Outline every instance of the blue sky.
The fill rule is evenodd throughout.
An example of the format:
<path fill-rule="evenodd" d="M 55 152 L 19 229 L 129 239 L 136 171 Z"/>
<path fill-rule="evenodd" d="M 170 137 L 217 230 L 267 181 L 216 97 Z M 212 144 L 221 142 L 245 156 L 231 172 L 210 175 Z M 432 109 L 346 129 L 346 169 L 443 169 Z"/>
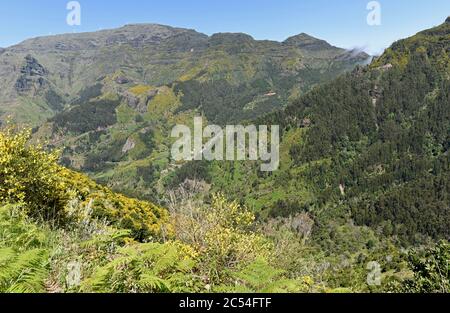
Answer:
<path fill-rule="evenodd" d="M 118 27 L 128 23 L 156 23 L 189 28 L 208 34 L 219 32 L 245 32 L 257 39 L 269 39 L 281 41 L 292 35 L 304 32 L 328 41 L 334 45 L 346 48 L 360 47 L 372 53 L 379 53 L 394 41 L 412 35 L 419 31 L 442 23 L 450 13 L 450 0 L 379 0 L 381 7 L 381 26 L 368 26 L 367 21 L 369 0 L 157 0 L 79 0 L 81 7 L 81 26 L 68 26 L 66 22 L 68 0 L 1 0 L 0 5 L 0 47 L 6 47 L 31 37 L 71 32 L 81 32 Z"/>

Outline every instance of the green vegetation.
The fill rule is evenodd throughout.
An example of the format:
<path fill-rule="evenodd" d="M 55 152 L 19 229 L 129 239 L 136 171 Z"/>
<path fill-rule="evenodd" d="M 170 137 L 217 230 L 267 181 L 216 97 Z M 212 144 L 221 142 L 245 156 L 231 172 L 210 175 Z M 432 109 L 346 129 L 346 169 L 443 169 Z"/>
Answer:
<path fill-rule="evenodd" d="M 53 132 L 69 132 L 77 134 L 81 134 L 110 126 L 117 122 L 116 109 L 120 105 L 120 100 L 116 99 L 100 99 L 90 102 L 84 103 L 75 107 L 56 116 L 51 120 L 54 122 L 53 127 Z"/>
<path fill-rule="evenodd" d="M 257 165 L 229 164 L 209 165 L 198 179 L 204 179 L 228 194 L 234 194 L 239 199 L 261 213 L 262 217 L 283 217 L 302 212 L 312 212 L 318 219 L 322 214 L 326 220 L 336 218 L 342 215 L 362 226 L 368 226 L 388 237 L 393 235 L 405 244 L 425 244 L 431 240 L 448 239 L 450 226 L 449 189 L 450 176 L 449 165 L 450 122 L 449 99 L 450 81 L 437 65 L 432 53 L 434 46 L 430 46 L 428 50 L 411 53 L 403 66 L 395 66 L 387 70 L 359 68 L 327 84 L 317 87 L 284 110 L 269 115 L 259 120 L 260 124 L 280 124 L 284 132 L 281 148 L 281 170 L 269 175 L 262 175 L 257 172 Z M 328 212 L 330 207 L 343 208 L 344 212 Z M 403 45 L 415 40 L 407 39 Z M 196 174 L 188 175 L 183 175 L 191 178 Z M 327 220 L 323 227 L 329 227 Z M 445 24 L 441 29 L 449 29 Z"/>
<path fill-rule="evenodd" d="M 133 53 L 134 46 L 111 47 L 103 57 L 109 62 L 94 64 L 85 75 L 105 71 L 105 75 L 77 84 L 75 97 L 49 89 L 32 99 L 23 95 L 27 111 L 20 116 L 33 115 L 33 133 L 6 124 L 0 132 L 0 292 L 404 292 L 449 292 L 450 186 L 450 101 L 449 22 L 396 43 L 369 66 L 353 66 L 363 61 L 350 60 L 345 52 L 304 34 L 292 37 L 284 43 L 259 42 L 244 34 L 217 34 L 209 38 L 186 32 L 189 44 L 179 36 L 170 37 L 157 46 L 145 46 L 151 55 Z M 280 170 L 270 173 L 261 172 L 258 162 L 175 162 L 170 159 L 171 129 L 176 124 L 192 125 L 193 117 L 200 115 L 211 124 L 243 123 L 281 125 Z M 128 62 L 118 69 L 108 56 L 119 57 L 125 50 Z M 36 58 L 32 64 L 49 74 Z M 90 179 L 76 170 L 88 172 Z M 44 138 L 49 144 L 38 144 Z"/>
<path fill-rule="evenodd" d="M 263 224 L 257 224 L 253 213 L 238 203 L 227 201 L 223 195 L 216 194 L 201 200 L 198 192 L 207 186 L 194 181 L 186 182 L 169 194 L 167 211 L 147 202 L 130 199 L 99 186 L 84 176 L 56 165 L 56 153 L 49 154 L 39 147 L 27 145 L 28 132 L 15 132 L 10 126 L 0 133 L 3 171 L 1 175 L 2 204 L 0 208 L 0 291 L 5 292 L 322 292 L 389 291 L 428 292 L 448 290 L 448 244 L 444 242 L 423 252 L 404 254 L 386 239 L 379 240 L 370 229 L 349 225 L 340 225 L 336 219 L 332 237 L 327 240 L 333 243 L 326 254 L 311 238 L 314 222 L 307 213 L 289 217 L 272 219 Z M 382 266 L 383 285 L 378 286 L 367 285 L 366 260 L 378 260 Z M 33 173 L 35 185 L 29 184 L 27 173 Z"/>
<path fill-rule="evenodd" d="M 255 124 L 281 124 L 283 135 L 280 149 L 281 167 L 279 171 L 269 174 L 259 173 L 257 164 L 250 162 L 189 162 L 167 177 L 166 186 L 170 188 L 185 180 L 202 180 L 211 185 L 211 189 L 230 195 L 253 210 L 262 224 L 285 228 L 300 228 L 305 246 L 290 251 L 309 251 L 299 256 L 294 252 L 279 268 L 295 268 L 293 259 L 317 258 L 328 263 L 328 269 L 320 276 L 329 288 L 343 288 L 348 291 L 384 291 L 406 279 L 395 291 L 410 292 L 428 292 L 445 291 L 448 274 L 445 255 L 438 261 L 434 260 L 434 251 L 445 249 L 445 244 L 435 248 L 433 242 L 450 239 L 450 189 L 449 146 L 450 140 L 449 79 L 442 53 L 435 52 L 447 49 L 449 25 L 447 24 L 397 43 L 369 67 L 360 67 L 331 82 L 315 88 L 284 109 L 260 118 Z M 370 286 L 364 283 L 369 271 L 366 267 L 373 259 L 381 265 L 382 288 Z M 418 246 L 430 251 L 421 259 L 411 259 L 399 249 Z M 402 61 L 395 62 L 387 57 L 393 52 Z M 427 273 L 425 267 L 432 271 L 439 271 L 443 274 Z"/>
<path fill-rule="evenodd" d="M 0 132 L 1 169 L 0 178 L 1 197 L 0 216 L 0 288 L 1 292 L 74 292 L 86 291 L 105 292 L 160 292 L 217 291 L 223 288 L 234 286 L 234 278 L 249 271 L 246 266 L 264 264 L 273 258 L 273 247 L 263 235 L 256 233 L 253 214 L 235 202 L 227 202 L 223 196 L 214 196 L 211 205 L 191 202 L 191 198 L 176 199 L 172 207 L 171 213 L 150 203 L 127 198 L 96 184 L 83 175 L 68 170 L 56 164 L 57 154 L 45 152 L 41 147 L 28 145 L 29 132 L 17 132 L 10 126 Z M 288 284 L 281 271 L 274 269 L 276 274 L 267 278 L 281 291 L 285 285 L 295 292 L 296 279 Z M 256 282 L 248 277 L 241 284 L 251 283 L 261 287 L 266 281 Z"/>
<path fill-rule="evenodd" d="M 409 266 L 414 273 L 413 277 L 405 281 L 400 285 L 393 288 L 394 291 L 422 293 L 448 293 L 450 290 L 450 267 L 449 263 L 450 253 L 450 247 L 448 243 L 443 241 L 438 244 L 434 247 L 429 248 L 424 251 L 412 251 L 409 257 Z"/>
<path fill-rule="evenodd" d="M 24 67 L 32 61 L 32 66 L 41 69 L 42 79 L 45 83 L 36 92 L 22 91 L 23 103 L 15 106 L 16 99 L 2 99 L 2 118 L 14 110 L 14 121 L 20 125 L 32 123 L 34 140 L 48 142 L 50 148 L 61 148 L 63 155 L 61 163 L 70 168 L 88 173 L 91 177 L 113 189 L 131 196 L 158 201 L 164 196 L 163 187 L 175 167 L 170 158 L 170 131 L 175 124 L 191 125 L 193 116 L 203 115 L 206 121 L 222 124 L 244 122 L 285 107 L 297 96 L 307 92 L 314 86 L 330 80 L 364 62 L 368 57 L 365 53 L 353 54 L 309 36 L 307 40 L 315 49 L 302 46 L 298 40 L 284 42 L 259 41 L 243 34 L 219 34 L 209 37 L 194 31 L 151 25 L 138 25 L 110 31 L 112 37 L 123 36 L 127 38 L 121 45 L 91 46 L 88 42 L 97 42 L 99 34 L 93 33 L 82 39 L 75 35 L 53 44 L 47 43 L 53 38 L 43 38 L 38 51 L 30 52 L 31 57 L 22 61 Z M 55 59 L 52 52 L 55 46 L 73 46 L 75 41 L 81 45 L 81 52 L 73 54 L 61 49 L 61 56 Z M 159 32 L 165 33 L 158 45 L 145 41 L 136 44 L 136 38 L 160 37 Z M 142 168 L 151 168 L 151 175 L 142 175 Z M 5 86 L 5 93 L 14 93 Z M 5 58 L 4 63 L 8 65 L 11 60 Z"/>

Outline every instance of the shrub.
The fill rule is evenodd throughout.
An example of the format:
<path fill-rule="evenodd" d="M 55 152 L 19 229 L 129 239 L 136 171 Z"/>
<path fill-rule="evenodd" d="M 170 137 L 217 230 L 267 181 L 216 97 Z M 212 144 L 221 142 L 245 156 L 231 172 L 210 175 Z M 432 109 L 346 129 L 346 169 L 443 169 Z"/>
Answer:
<path fill-rule="evenodd" d="M 7 127 L 0 135 L 0 202 L 11 203 L 23 203 L 22 207 L 30 217 L 40 221 L 50 222 L 54 226 L 65 226 L 69 220 L 67 206 L 70 200 L 76 199 L 81 200 L 82 204 L 90 206 L 93 211 L 92 217 L 100 219 L 105 219 L 117 227 L 131 230 L 133 237 L 142 241 L 171 235 L 171 228 L 168 224 L 169 216 L 167 211 L 151 203 L 125 197 L 97 184 L 84 175 L 65 169 L 57 164 L 58 152 L 45 152 L 42 147 L 26 144 L 31 135 L 29 131 L 16 132 L 12 127 Z"/>
<path fill-rule="evenodd" d="M 202 271 L 208 282 L 214 284 L 231 280 L 230 272 L 248 264 L 260 257 L 269 261 L 272 256 L 273 247 L 270 242 L 264 237 L 254 232 L 255 215 L 236 202 L 227 201 L 223 195 L 213 195 L 211 205 L 203 205 L 195 201 L 188 195 L 182 199 L 174 200 L 174 196 L 170 205 L 175 231 L 175 237 L 181 241 L 191 245 L 199 252 Z M 174 195 L 184 195 L 185 191 L 178 191 Z"/>
<path fill-rule="evenodd" d="M 68 199 L 68 196 L 66 191 L 67 187 L 64 181 L 60 179 L 62 168 L 57 164 L 58 156 L 58 152 L 47 153 L 39 145 L 35 146 L 26 144 L 30 137 L 30 131 L 25 131 L 15 132 L 13 128 L 9 126 L 2 132 L 0 132 L 0 201 L 15 203 L 20 202 L 25 203 L 29 215 L 42 220 L 59 222 L 65 218 L 64 207 Z"/>
<path fill-rule="evenodd" d="M 130 230 L 132 237 L 140 241 L 148 241 L 154 239 L 170 238 L 174 232 L 169 222 L 169 212 L 165 209 L 158 206 L 152 203 L 131 198 L 113 192 L 108 188 L 97 184 L 84 175 L 73 171 L 65 170 L 63 175 L 63 179 L 68 182 L 77 195 L 85 205 L 89 205 L 92 210 L 92 217 L 98 219 L 103 219 L 108 221 L 116 227 Z"/>
<path fill-rule="evenodd" d="M 445 241 L 442 241 L 434 247 L 429 248 L 422 252 L 416 250 L 410 253 L 409 258 L 409 266 L 414 274 L 413 279 L 405 280 L 397 291 L 417 293 L 448 293 L 450 290 L 450 265 L 449 261 L 450 257 L 450 247 L 449 243 Z"/>

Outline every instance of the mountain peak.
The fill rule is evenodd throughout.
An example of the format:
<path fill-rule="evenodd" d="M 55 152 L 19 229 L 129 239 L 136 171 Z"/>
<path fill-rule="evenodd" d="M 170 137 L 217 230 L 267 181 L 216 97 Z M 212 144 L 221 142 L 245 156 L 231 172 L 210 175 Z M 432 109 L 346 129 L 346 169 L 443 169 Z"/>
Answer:
<path fill-rule="evenodd" d="M 331 48 L 332 46 L 327 42 L 323 40 L 314 37 L 305 33 L 300 33 L 300 34 L 290 37 L 283 42 L 284 44 L 298 47 L 304 49 L 311 50 L 315 50 L 327 48 Z"/>
<path fill-rule="evenodd" d="M 445 22 L 446 23 L 450 23 L 450 16 L 448 17 L 447 18 Z"/>
<path fill-rule="evenodd" d="M 302 39 L 300 40 L 306 39 L 319 40 L 319 39 L 312 36 L 306 33 L 303 32 L 301 33 L 290 37 L 286 40 L 293 39 Z"/>

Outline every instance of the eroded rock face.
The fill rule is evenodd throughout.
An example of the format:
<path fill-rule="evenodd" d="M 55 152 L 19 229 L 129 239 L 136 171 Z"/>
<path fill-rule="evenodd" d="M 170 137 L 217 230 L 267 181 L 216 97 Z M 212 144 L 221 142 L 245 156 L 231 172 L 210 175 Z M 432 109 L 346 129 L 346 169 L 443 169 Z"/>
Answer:
<path fill-rule="evenodd" d="M 143 114 L 148 112 L 148 104 L 154 97 L 160 93 L 160 89 L 156 88 L 158 89 L 153 89 L 149 91 L 146 95 L 138 96 L 132 93 L 127 91 L 122 94 L 122 95 L 126 102 L 129 107 L 130 107 L 139 113 Z"/>
<path fill-rule="evenodd" d="M 148 101 L 152 100 L 155 96 L 159 94 L 159 89 L 154 89 L 150 90 L 147 94 L 148 99 L 146 100 Z"/>
<path fill-rule="evenodd" d="M 31 55 L 27 55 L 25 58 L 26 63 L 25 64 L 21 69 L 21 73 L 28 76 L 43 76 L 48 74 L 47 70 L 33 57 Z"/>
<path fill-rule="evenodd" d="M 116 78 L 115 77 L 115 82 L 118 84 L 123 85 L 121 84 L 126 84 L 130 83 L 130 80 L 124 76 L 120 76 Z"/>
<path fill-rule="evenodd" d="M 132 150 L 136 145 L 135 141 L 130 137 L 126 142 L 122 149 L 122 153 L 124 153 L 124 154 Z"/>
<path fill-rule="evenodd" d="M 30 80 L 23 76 L 20 76 L 16 82 L 15 87 L 16 91 L 20 93 L 25 92 L 31 89 L 31 80 Z"/>
<path fill-rule="evenodd" d="M 33 89 L 37 90 L 42 88 L 46 86 L 46 81 L 45 76 L 47 76 L 48 72 L 35 58 L 28 54 L 25 58 L 25 63 L 20 70 L 21 74 L 17 80 L 15 86 L 17 92 L 21 93 L 29 91 Z"/>
<path fill-rule="evenodd" d="M 124 98 L 128 106 L 132 108 L 132 109 L 136 109 L 139 104 L 140 100 L 139 97 L 136 96 L 130 92 L 126 91 L 128 92 L 124 92 L 122 95 Z"/>

